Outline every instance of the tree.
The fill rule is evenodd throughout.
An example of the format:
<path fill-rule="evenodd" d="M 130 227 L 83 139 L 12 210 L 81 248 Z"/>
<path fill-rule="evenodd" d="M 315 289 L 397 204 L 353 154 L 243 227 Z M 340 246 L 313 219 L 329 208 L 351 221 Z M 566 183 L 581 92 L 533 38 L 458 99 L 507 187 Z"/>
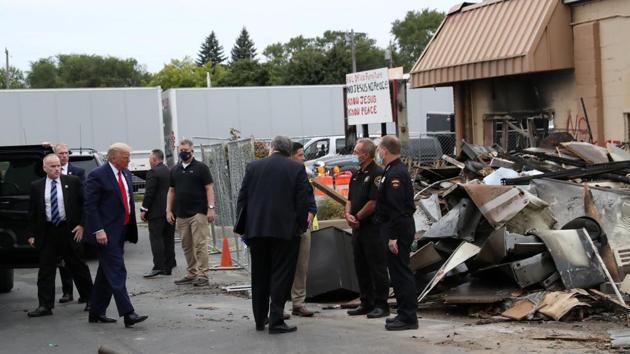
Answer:
<path fill-rule="evenodd" d="M 204 42 L 202 43 L 201 48 L 198 54 L 197 65 L 201 66 L 210 62 L 213 66 L 217 64 L 220 64 L 225 61 L 226 58 L 224 57 L 223 48 L 219 43 L 213 30 L 206 38 Z"/>
<path fill-rule="evenodd" d="M 250 38 L 249 34 L 245 27 L 243 27 L 239 36 L 236 41 L 234 46 L 231 52 L 231 58 L 233 62 L 244 59 L 255 60 L 256 54 L 256 48 L 254 47 L 254 43 Z"/>
<path fill-rule="evenodd" d="M 271 84 L 294 85 L 336 84 L 345 83 L 345 76 L 352 71 L 351 47 L 345 32 L 327 31 L 321 37 L 307 38 L 300 36 L 292 38 L 286 43 L 276 43 L 267 47 L 263 53 L 267 59 Z M 373 69 L 385 66 L 384 51 L 376 46 L 376 41 L 370 38 L 364 33 L 355 33 L 355 41 L 357 65 L 357 70 L 361 71 Z"/>
<path fill-rule="evenodd" d="M 44 58 L 31 63 L 31 71 L 28 76 L 30 86 L 35 88 L 76 87 L 119 87 L 144 86 L 150 79 L 150 74 L 133 58 L 122 59 L 114 57 L 104 57 L 96 55 L 76 54 L 65 55 L 60 54 L 53 58 Z"/>
<path fill-rule="evenodd" d="M 231 87 L 242 86 L 265 86 L 269 85 L 269 71 L 266 64 L 261 64 L 252 59 L 242 59 L 235 61 L 231 64 L 229 72 L 224 76 L 218 80 L 218 86 L 227 86 Z"/>
<path fill-rule="evenodd" d="M 395 36 L 396 44 L 399 50 L 399 55 L 394 57 L 397 65 L 402 65 L 405 71 L 410 71 L 414 63 L 418 59 L 444 18 L 444 13 L 434 10 L 424 9 L 421 11 L 408 11 L 403 21 L 397 20 L 392 23 L 392 28 L 391 33 Z"/>
<path fill-rule="evenodd" d="M 155 74 L 149 84 L 151 86 L 159 86 L 163 89 L 186 87 L 207 87 L 207 73 L 211 71 L 211 81 L 216 84 L 223 76 L 227 75 L 228 71 L 224 66 L 217 64 L 207 63 L 201 66 L 197 65 L 189 56 L 181 60 L 176 59 L 172 59 L 170 63 L 165 65 L 159 72 Z"/>
<path fill-rule="evenodd" d="M 31 88 L 51 88 L 62 87 L 59 82 L 57 65 L 53 57 L 43 58 L 31 63 L 31 71 L 28 73 L 27 78 Z"/>
<path fill-rule="evenodd" d="M 12 66 L 9 66 L 9 89 L 13 89 L 24 88 L 26 87 L 26 82 L 22 71 Z M 6 89 L 6 68 L 0 68 L 0 89 Z"/>

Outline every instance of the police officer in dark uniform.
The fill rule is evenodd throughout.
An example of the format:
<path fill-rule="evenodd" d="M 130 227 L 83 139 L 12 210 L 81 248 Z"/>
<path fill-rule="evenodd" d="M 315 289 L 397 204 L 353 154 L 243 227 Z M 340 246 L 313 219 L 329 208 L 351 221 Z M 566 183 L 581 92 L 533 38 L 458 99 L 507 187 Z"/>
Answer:
<path fill-rule="evenodd" d="M 378 153 L 382 159 L 385 166 L 385 171 L 378 190 L 377 205 L 377 218 L 380 224 L 381 235 L 388 240 L 388 267 L 397 302 L 397 316 L 386 320 L 385 329 L 390 330 L 418 329 L 417 311 L 416 288 L 414 276 L 410 268 L 410 249 L 415 233 L 415 224 L 413 218 L 415 207 L 413 199 L 413 188 L 411 179 L 406 167 L 400 160 L 401 144 L 397 137 L 389 135 L 383 137 L 378 147 Z"/>
<path fill-rule="evenodd" d="M 345 216 L 347 223 L 353 230 L 352 240 L 353 244 L 355 266 L 360 288 L 360 305 L 355 309 L 347 311 L 350 316 L 365 315 L 369 318 L 387 317 L 390 313 L 387 301 L 389 290 L 389 283 L 387 271 L 387 239 L 381 236 L 378 225 L 374 221 L 374 214 L 378 189 L 378 184 L 384 171 L 374 161 L 376 147 L 370 139 L 359 139 L 354 148 L 353 153 L 361 168 L 353 174 L 349 189 L 349 199 L 346 205 Z"/>

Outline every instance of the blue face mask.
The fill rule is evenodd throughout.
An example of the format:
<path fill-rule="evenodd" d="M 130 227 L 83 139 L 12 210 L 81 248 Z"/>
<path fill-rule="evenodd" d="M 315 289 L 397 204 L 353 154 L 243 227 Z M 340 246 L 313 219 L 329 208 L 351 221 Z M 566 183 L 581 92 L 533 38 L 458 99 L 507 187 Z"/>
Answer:
<path fill-rule="evenodd" d="M 359 164 L 360 162 L 359 158 L 358 156 L 353 154 L 351 158 L 352 163 Z"/>
<path fill-rule="evenodd" d="M 179 154 L 180 159 L 183 161 L 188 161 L 192 155 L 192 153 L 187 151 L 181 151 Z"/>

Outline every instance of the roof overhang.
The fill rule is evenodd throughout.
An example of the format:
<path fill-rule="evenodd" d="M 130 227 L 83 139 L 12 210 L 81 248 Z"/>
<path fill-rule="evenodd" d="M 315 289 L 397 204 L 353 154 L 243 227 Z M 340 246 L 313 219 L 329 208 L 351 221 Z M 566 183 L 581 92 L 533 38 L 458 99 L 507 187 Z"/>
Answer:
<path fill-rule="evenodd" d="M 545 71 L 573 68 L 573 44 L 570 7 L 563 4 L 562 0 L 492 0 L 472 5 L 464 4 L 453 7 L 414 66 L 411 72 L 411 87 L 442 86 L 457 82 Z"/>

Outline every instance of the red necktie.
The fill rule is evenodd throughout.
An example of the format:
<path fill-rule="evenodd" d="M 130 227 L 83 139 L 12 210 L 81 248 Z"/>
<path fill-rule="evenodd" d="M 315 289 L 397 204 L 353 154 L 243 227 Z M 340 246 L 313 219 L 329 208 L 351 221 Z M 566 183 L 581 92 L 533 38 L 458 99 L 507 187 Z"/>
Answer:
<path fill-rule="evenodd" d="M 120 190 L 125 211 L 125 214 L 124 225 L 127 225 L 129 221 L 129 205 L 127 193 L 122 179 L 122 172 L 118 170 L 118 183 Z"/>

